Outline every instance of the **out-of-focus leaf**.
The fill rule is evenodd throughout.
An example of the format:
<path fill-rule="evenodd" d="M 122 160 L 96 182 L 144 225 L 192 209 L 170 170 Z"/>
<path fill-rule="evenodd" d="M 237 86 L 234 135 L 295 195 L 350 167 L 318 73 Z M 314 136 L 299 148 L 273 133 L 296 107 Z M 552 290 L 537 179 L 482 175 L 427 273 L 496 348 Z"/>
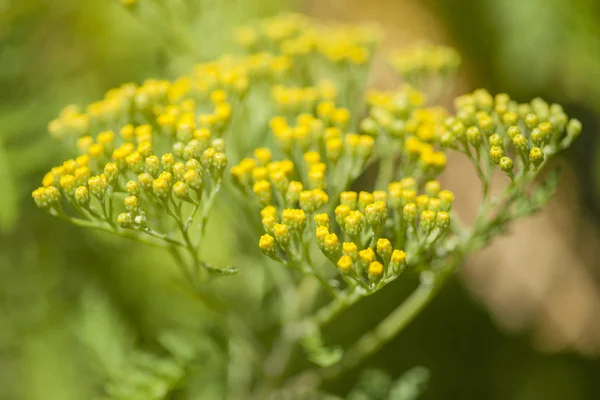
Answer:
<path fill-rule="evenodd" d="M 326 367 L 335 364 L 341 360 L 343 354 L 343 350 L 340 346 L 332 347 L 326 347 L 323 341 L 320 329 L 315 329 L 305 337 L 302 343 L 305 350 L 310 361 L 322 367 Z"/>
<path fill-rule="evenodd" d="M 388 374 L 383 371 L 376 369 L 368 369 L 363 372 L 360 377 L 358 382 L 353 390 L 349 394 L 347 398 L 349 400 L 387 400 L 388 395 L 392 381 Z"/>
<path fill-rule="evenodd" d="M 404 373 L 402 376 L 395 381 L 389 394 L 389 400 L 417 400 L 425 390 L 430 378 L 430 373 L 428 369 L 422 366 L 417 366 Z"/>
<path fill-rule="evenodd" d="M 6 233 L 11 231 L 18 219 L 19 213 L 17 191 L 11 173 L 10 164 L 8 160 L 8 155 L 1 137 L 0 138 L 0 220 L 0 233 Z"/>

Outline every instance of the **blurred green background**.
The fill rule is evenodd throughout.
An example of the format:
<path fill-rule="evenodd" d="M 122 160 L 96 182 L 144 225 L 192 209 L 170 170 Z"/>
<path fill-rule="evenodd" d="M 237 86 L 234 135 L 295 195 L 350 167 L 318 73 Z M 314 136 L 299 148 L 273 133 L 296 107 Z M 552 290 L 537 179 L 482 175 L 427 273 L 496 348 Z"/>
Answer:
<path fill-rule="evenodd" d="M 597 256 L 600 209 L 600 165 L 598 133 L 600 113 L 600 2 L 593 0 L 474 0 L 458 2 L 361 0 L 336 2 L 256 0 L 196 0 L 198 12 L 178 27 L 178 34 L 187 36 L 194 55 L 185 55 L 167 44 L 163 35 L 116 0 L 0 0 L 0 399 L 51 400 L 101 398 L 106 383 L 114 380 L 132 357 L 167 360 L 168 351 L 185 346 L 204 346 L 193 341 L 202 321 L 202 308 L 181 289 L 166 254 L 64 224 L 35 208 L 30 195 L 47 169 L 63 157 L 63 150 L 46 135 L 46 124 L 68 103 L 85 104 L 101 97 L 106 90 L 127 81 L 139 82 L 148 77 L 171 77 L 198 61 L 223 53 L 231 44 L 232 28 L 240 22 L 290 8 L 324 19 L 380 22 L 388 34 L 386 46 L 398 46 L 423 39 L 454 45 L 463 55 L 464 67 L 457 91 L 483 86 L 493 93 L 506 92 L 520 101 L 539 96 L 564 105 L 569 115 L 582 119 L 585 132 L 566 156 L 568 182 L 559 207 L 571 209 L 566 226 L 554 223 L 554 237 L 574 245 L 568 248 L 578 256 L 569 269 L 580 271 L 589 299 L 585 306 L 598 310 L 600 267 Z M 518 329 L 510 320 L 522 305 L 517 296 L 502 313 L 467 274 L 445 289 L 433 305 L 390 345 L 369 360 L 369 365 L 397 376 L 417 364 L 429 368 L 432 378 L 424 399 L 600 399 L 600 363 L 596 362 L 600 339 L 600 318 L 593 312 L 583 318 L 585 327 L 567 340 L 555 339 L 552 346 L 539 345 L 545 330 L 569 331 L 569 322 L 553 316 L 577 312 L 582 303 L 567 303 L 557 310 L 551 297 L 539 297 L 538 306 L 552 323 L 522 323 Z M 223 264 L 234 263 L 242 268 L 241 276 L 220 283 L 235 304 L 240 308 L 260 290 L 261 278 L 244 279 L 244 265 L 261 265 L 256 251 L 231 251 L 254 246 L 254 237 L 243 242 L 233 229 L 222 229 L 222 234 L 212 238 L 220 244 L 206 258 Z M 333 338 L 356 331 L 389 309 L 393 293 L 360 304 L 327 332 Z M 168 398 L 217 398 L 200 366 L 172 374 L 196 376 L 189 397 L 170 385 Z M 343 395 L 359 371 L 334 382 L 330 389 Z M 538 230 L 535 237 L 523 236 L 522 249 L 550 232 Z M 574 284 L 562 292 L 566 298 L 578 296 L 583 289 Z M 176 12 L 157 16 L 169 25 L 177 18 Z M 176 10 L 184 0 L 162 1 Z M 476 259 L 470 269 L 485 267 L 486 260 Z M 508 284 L 520 285 L 522 276 L 515 276 Z M 211 223 L 216 227 L 224 217 L 217 215 Z M 219 360 L 193 360 L 198 364 Z M 520 269 L 530 268 L 525 261 Z"/>

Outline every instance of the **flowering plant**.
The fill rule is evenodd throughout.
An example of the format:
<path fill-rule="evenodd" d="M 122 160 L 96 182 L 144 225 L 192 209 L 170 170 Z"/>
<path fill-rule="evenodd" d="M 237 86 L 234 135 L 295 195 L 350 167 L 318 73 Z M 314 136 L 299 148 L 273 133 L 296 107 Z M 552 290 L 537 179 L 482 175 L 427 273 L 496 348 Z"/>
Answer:
<path fill-rule="evenodd" d="M 398 90 L 366 90 L 369 68 L 375 56 L 380 34 L 371 27 L 323 24 L 300 15 L 286 14 L 244 26 L 235 33 L 241 52 L 196 65 L 191 73 L 172 80 L 148 80 L 140 85 L 128 83 L 107 92 L 104 98 L 83 108 L 68 106 L 49 125 L 49 132 L 78 154 L 50 170 L 32 195 L 37 205 L 54 216 L 77 225 L 104 231 L 166 249 L 173 257 L 191 288 L 218 300 L 209 283 L 211 277 L 236 274 L 237 269 L 209 265 L 202 257 L 201 247 L 213 205 L 224 197 L 244 212 L 262 252 L 281 266 L 268 264 L 282 310 L 277 321 L 278 338 L 259 359 L 245 397 L 265 398 L 282 392 L 314 394 L 325 382 L 359 365 L 405 327 L 428 304 L 469 255 L 506 230 L 510 222 L 533 214 L 547 203 L 558 183 L 555 169 L 542 181 L 535 179 L 554 155 L 570 146 L 582 129 L 578 120 L 568 118 L 561 106 L 538 99 L 520 104 L 505 94 L 493 95 L 482 89 L 455 98 L 453 112 L 431 103 L 446 92 L 459 66 L 459 55 L 451 48 L 423 45 L 392 53 L 389 61 L 404 83 Z M 419 282 L 410 297 L 397 299 L 398 307 L 346 349 L 326 344 L 321 330 L 363 298 L 374 295 L 405 275 L 418 276 Z M 468 157 L 482 184 L 482 203 L 474 223 L 468 227 L 453 211 L 454 192 L 443 188 L 437 177 L 445 170 L 450 151 Z M 299 345 L 314 365 L 289 373 L 292 350 Z M 504 192 L 493 195 L 489 186 L 499 171 L 506 181 Z M 312 284 L 318 284 L 322 291 L 314 293 Z"/>

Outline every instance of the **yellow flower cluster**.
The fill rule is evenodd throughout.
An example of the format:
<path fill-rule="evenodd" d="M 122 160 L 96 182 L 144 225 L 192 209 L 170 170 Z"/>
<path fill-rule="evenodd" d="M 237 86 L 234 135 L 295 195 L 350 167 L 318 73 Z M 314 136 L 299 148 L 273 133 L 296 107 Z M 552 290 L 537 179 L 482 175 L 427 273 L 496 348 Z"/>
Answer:
<path fill-rule="evenodd" d="M 325 24 L 320 24 L 302 15 L 290 13 L 268 18 L 256 23 L 237 29 L 236 38 L 239 44 L 251 51 L 261 48 L 275 49 L 277 53 L 295 57 L 314 57 L 318 55 L 323 56 L 327 61 L 335 63 L 345 63 L 361 65 L 366 63 L 371 59 L 374 45 L 378 42 L 379 36 L 377 29 L 367 27 Z"/>
<path fill-rule="evenodd" d="M 285 14 L 241 27 L 235 37 L 245 50 L 243 55 L 228 55 L 196 65 L 191 73 L 172 80 L 147 80 L 140 85 L 128 83 L 107 92 L 103 99 L 82 108 L 68 105 L 48 127 L 51 134 L 77 149 L 78 156 L 52 169 L 32 195 L 37 205 L 66 219 L 68 208 L 87 221 L 98 220 L 115 228 L 134 228 L 157 237 L 150 225 L 159 224 L 164 210 L 173 218 L 188 243 L 187 231 L 204 196 L 211 205 L 228 162 L 224 142 L 229 139 L 229 156 L 238 163 L 230 169 L 234 185 L 261 210 L 261 221 L 265 232 L 258 244 L 266 255 L 305 272 L 313 266 L 311 251 L 316 248 L 339 269 L 346 284 L 374 290 L 398 276 L 406 265 L 434 257 L 452 234 L 450 213 L 454 194 L 440 188 L 437 177 L 447 165 L 447 152 L 455 149 L 471 158 L 487 191 L 494 164 L 515 180 L 538 170 L 548 157 L 569 146 L 582 130 L 580 122 L 568 118 L 561 106 L 538 99 L 521 105 L 504 94 L 493 96 L 482 89 L 455 99 L 455 113 L 425 104 L 444 87 L 444 81 L 456 72 L 460 59 L 453 49 L 424 45 L 393 54 L 392 64 L 408 84 L 395 91 L 362 90 L 378 36 L 371 28 L 322 24 L 297 14 Z M 357 180 L 361 177 L 376 177 L 375 182 Z M 370 191 L 350 191 L 360 185 Z M 241 158 L 253 149 L 253 157 Z M 123 206 L 112 206 L 116 198 Z"/>
<path fill-rule="evenodd" d="M 392 52 L 390 57 L 390 61 L 397 73 L 409 82 L 422 84 L 425 79 L 429 79 L 435 77 L 444 77 L 451 76 L 455 74 L 460 64 L 460 57 L 456 51 L 452 48 L 443 46 L 436 46 L 429 44 L 420 44 L 409 48 Z"/>
<path fill-rule="evenodd" d="M 273 99 L 280 110 L 284 112 L 293 113 L 298 113 L 313 109 L 318 102 L 329 101 L 335 100 L 337 96 L 337 89 L 333 83 L 327 80 L 323 80 L 315 86 L 300 87 L 296 86 L 274 85 L 271 90 Z"/>
<path fill-rule="evenodd" d="M 93 136 L 87 134 L 78 138 L 76 143 L 79 154 L 77 158 L 66 161 L 46 174 L 42 181 L 42 186 L 32 193 L 37 205 L 55 213 L 63 211 L 59 199 L 64 198 L 79 217 L 88 220 L 100 220 L 114 227 L 117 222 L 121 227 L 147 230 L 146 213 L 161 216 L 163 210 L 172 206 L 181 211 L 182 203 L 199 204 L 203 193 L 212 191 L 220 182 L 227 163 L 223 139 L 213 139 L 209 127 L 185 127 L 180 124 L 174 132 L 169 132 L 162 127 L 156 130 L 149 124 L 134 125 L 130 123 L 121 127 L 117 134 L 111 130 L 102 131 Z M 105 122 L 106 113 L 89 111 L 87 116 L 93 116 L 95 125 Z M 157 155 L 155 149 L 170 146 L 172 151 Z M 182 101 L 182 108 L 191 107 L 192 100 L 188 99 Z M 114 199 L 122 201 L 123 207 L 113 206 Z M 124 211 L 114 218 L 114 209 Z M 219 92 L 213 91 L 213 101 L 216 94 L 222 97 Z M 141 86 L 147 90 L 149 86 Z"/>
<path fill-rule="evenodd" d="M 569 119 L 560 105 L 547 103 L 538 97 L 529 103 L 517 103 L 504 93 L 493 96 L 481 88 L 472 93 L 458 97 L 455 101 L 456 115 L 447 118 L 440 127 L 440 144 L 467 154 L 479 163 L 480 159 L 492 165 L 496 165 L 513 178 L 516 172 L 521 175 L 537 170 L 546 158 L 568 147 L 581 131 L 581 123 L 575 119 Z"/>
<path fill-rule="evenodd" d="M 332 263 L 337 266 L 346 279 L 366 288 L 376 288 L 379 281 L 395 277 L 403 271 L 407 256 L 403 249 L 409 249 L 416 253 L 435 252 L 434 244 L 448 234 L 450 225 L 450 211 L 454 195 L 449 191 L 440 189 L 438 181 L 429 181 L 424 186 L 425 193 L 417 195 L 417 182 L 410 177 L 399 181 L 390 183 L 388 191 L 361 192 L 345 191 L 339 197 L 339 203 L 331 215 L 320 209 L 331 209 L 328 195 L 321 189 L 304 191 L 299 181 L 289 185 L 297 187 L 295 196 L 289 196 L 285 193 L 279 193 L 275 196 L 267 196 L 270 200 L 261 211 L 262 223 L 266 233 L 259 239 L 259 246 L 269 257 L 298 266 L 309 257 L 306 247 L 308 236 Z M 259 181 L 255 186 L 256 197 L 263 198 L 261 191 L 271 186 L 265 181 Z M 281 203 L 274 198 L 291 198 L 296 201 Z"/>

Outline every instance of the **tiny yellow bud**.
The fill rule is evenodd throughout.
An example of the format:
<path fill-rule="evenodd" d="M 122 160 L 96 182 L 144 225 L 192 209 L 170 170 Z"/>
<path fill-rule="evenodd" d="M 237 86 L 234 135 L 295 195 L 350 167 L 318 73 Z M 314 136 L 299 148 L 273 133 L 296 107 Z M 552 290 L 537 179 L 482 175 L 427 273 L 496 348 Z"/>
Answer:
<path fill-rule="evenodd" d="M 410 223 L 414 223 L 416 221 L 417 215 L 417 205 L 414 203 L 409 203 L 404 206 L 403 211 L 403 215 L 405 220 Z"/>
<path fill-rule="evenodd" d="M 74 198 L 76 203 L 81 206 L 86 207 L 88 206 L 90 199 L 88 188 L 84 186 L 80 186 L 75 190 L 74 194 Z"/>
<path fill-rule="evenodd" d="M 354 260 L 356 260 L 358 253 L 357 245 L 353 242 L 344 242 L 342 245 L 342 250 L 343 254 L 349 256 Z"/>
<path fill-rule="evenodd" d="M 270 181 L 262 180 L 255 183 L 253 187 L 253 191 L 258 198 L 260 203 L 264 206 L 271 204 L 272 197 L 271 186 Z"/>
<path fill-rule="evenodd" d="M 436 214 L 436 226 L 442 230 L 445 230 L 449 228 L 450 224 L 450 216 L 448 212 L 442 211 L 438 211 Z"/>
<path fill-rule="evenodd" d="M 398 274 L 401 273 L 404 268 L 406 264 L 407 255 L 404 251 L 396 249 L 397 250 L 394 250 L 391 256 L 390 262 L 390 266 L 394 274 Z"/>
<path fill-rule="evenodd" d="M 328 227 L 329 229 L 330 224 L 329 219 L 329 215 L 325 213 L 320 213 L 322 214 L 317 214 L 314 216 L 314 220 L 317 227 L 322 226 Z"/>
<path fill-rule="evenodd" d="M 275 239 L 275 240 L 280 246 L 285 247 L 290 244 L 291 236 L 290 231 L 288 226 L 284 224 L 275 224 L 273 228 L 273 232 Z"/>
<path fill-rule="evenodd" d="M 337 264 L 338 268 L 344 273 L 348 272 L 352 269 L 353 265 L 353 260 L 350 256 L 346 255 L 344 255 L 338 260 Z"/>
<path fill-rule="evenodd" d="M 340 202 L 341 204 L 349 207 L 349 209 L 356 209 L 357 205 L 358 194 L 356 192 L 352 191 L 345 191 L 340 194 Z"/>
<path fill-rule="evenodd" d="M 377 261 L 375 261 L 370 263 L 368 269 L 368 273 L 371 277 L 376 278 L 380 277 L 383 273 L 384 272 L 384 268 L 382 264 Z"/>
<path fill-rule="evenodd" d="M 131 214 L 127 213 L 122 213 L 118 215 L 117 220 L 118 225 L 122 228 L 123 228 L 127 229 L 132 227 L 132 224 L 133 220 Z"/>
<path fill-rule="evenodd" d="M 513 167 L 513 162 L 511 158 L 506 156 L 505 156 L 500 159 L 499 164 L 501 170 L 507 173 L 512 173 Z"/>
<path fill-rule="evenodd" d="M 261 250 L 262 250 L 264 254 L 272 258 L 276 258 L 276 251 L 277 251 L 274 238 L 270 234 L 266 234 L 262 236 L 261 237 L 259 241 L 259 246 Z"/>
<path fill-rule="evenodd" d="M 359 253 L 359 257 L 361 261 L 364 265 L 368 265 L 372 262 L 375 261 L 375 255 L 374 251 L 370 248 L 366 248 L 366 249 L 360 251 Z"/>
<path fill-rule="evenodd" d="M 529 155 L 529 160 L 536 168 L 539 167 L 544 160 L 544 154 L 542 150 L 538 147 L 533 147 L 530 152 Z"/>
<path fill-rule="evenodd" d="M 265 165 L 271 161 L 272 154 L 271 153 L 270 149 L 266 148 L 259 148 L 254 151 L 254 155 L 261 165 Z"/>
<path fill-rule="evenodd" d="M 391 256 L 392 250 L 392 245 L 390 241 L 388 239 L 384 238 L 379 238 L 377 241 L 376 246 L 377 252 L 382 258 L 386 259 Z"/>
<path fill-rule="evenodd" d="M 124 199 L 124 205 L 127 211 L 136 213 L 139 209 L 139 201 L 137 196 L 129 196 Z"/>
<path fill-rule="evenodd" d="M 500 147 L 496 146 L 492 146 L 490 150 L 490 157 L 494 163 L 499 164 L 500 160 L 504 155 L 504 151 Z"/>

